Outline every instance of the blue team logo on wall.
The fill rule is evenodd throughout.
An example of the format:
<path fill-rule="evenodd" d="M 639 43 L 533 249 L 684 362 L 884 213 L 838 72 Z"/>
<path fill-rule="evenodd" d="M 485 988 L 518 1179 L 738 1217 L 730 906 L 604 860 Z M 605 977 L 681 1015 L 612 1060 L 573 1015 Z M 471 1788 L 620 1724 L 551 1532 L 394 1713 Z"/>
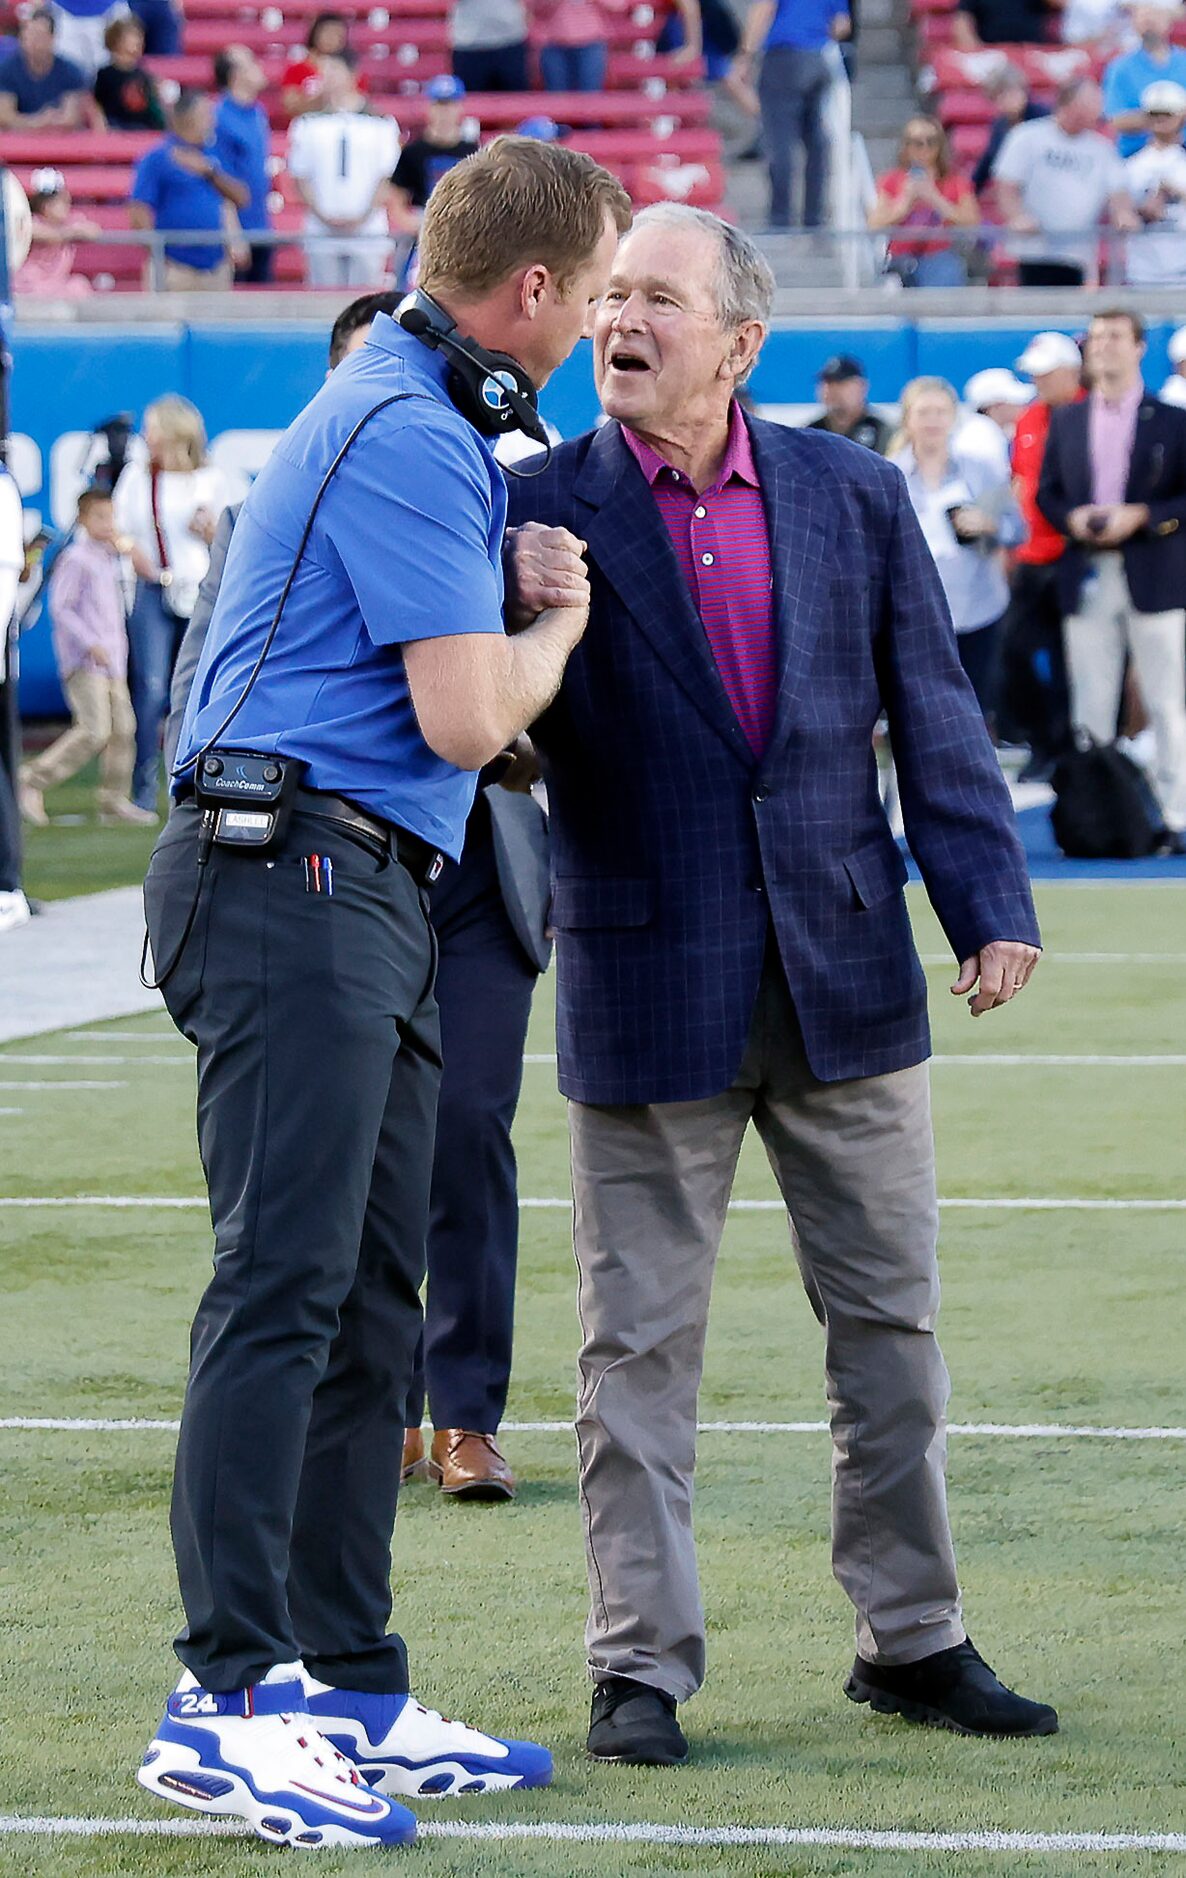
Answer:
<path fill-rule="evenodd" d="M 515 380 L 509 372 L 505 371 L 488 375 L 483 381 L 481 389 L 482 400 L 492 411 L 501 412 L 506 408 L 505 390 L 515 390 Z"/>

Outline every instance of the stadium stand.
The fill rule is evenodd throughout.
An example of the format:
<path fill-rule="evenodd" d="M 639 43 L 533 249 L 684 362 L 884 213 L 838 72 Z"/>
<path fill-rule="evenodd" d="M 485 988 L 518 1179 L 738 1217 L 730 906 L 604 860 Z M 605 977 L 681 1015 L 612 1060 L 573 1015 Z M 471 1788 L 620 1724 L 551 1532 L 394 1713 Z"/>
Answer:
<path fill-rule="evenodd" d="M 660 21 L 648 3 L 612 20 L 606 92 L 546 95 L 549 115 L 565 127 L 566 141 L 614 169 L 639 205 L 668 198 L 716 209 L 723 199 L 725 183 L 719 134 L 710 124 L 703 64 L 655 53 Z M 0 134 L 0 157 L 28 190 L 33 169 L 50 163 L 62 171 L 79 212 L 111 233 L 112 240 L 80 245 L 76 266 L 100 289 L 136 289 L 144 280 L 144 248 L 117 238 L 128 227 L 127 206 L 134 164 L 158 139 L 154 133 L 64 133 Z M 261 59 L 269 83 L 262 100 L 273 128 L 274 226 L 279 233 L 299 232 L 304 215 L 284 166 L 286 139 L 279 84 L 285 65 L 299 50 L 320 0 L 284 0 L 283 6 L 247 7 L 234 0 L 188 0 L 182 54 L 144 60 L 169 99 L 182 87 L 210 88 L 212 54 L 233 42 L 249 46 Z M 428 111 L 422 87 L 449 67 L 447 0 L 390 0 L 381 8 L 362 0 L 345 0 L 340 10 L 351 19 L 351 44 L 373 108 L 396 116 L 403 140 L 418 133 Z M 471 94 L 465 102 L 484 139 L 510 129 L 540 109 L 540 93 Z M 275 285 L 300 286 L 305 276 L 303 253 L 295 246 L 277 249 Z"/>

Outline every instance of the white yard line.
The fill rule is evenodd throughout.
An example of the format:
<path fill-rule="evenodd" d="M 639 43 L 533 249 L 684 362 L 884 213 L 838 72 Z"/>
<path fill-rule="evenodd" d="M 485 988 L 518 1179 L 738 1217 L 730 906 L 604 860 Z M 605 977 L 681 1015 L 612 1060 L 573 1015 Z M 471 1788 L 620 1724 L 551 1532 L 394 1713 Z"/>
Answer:
<path fill-rule="evenodd" d="M 837 1827 L 724 1826 L 716 1828 L 653 1823 L 469 1822 L 462 1820 L 419 1820 L 418 1831 L 421 1837 L 471 1842 L 539 1842 L 555 1844 L 634 1844 L 698 1848 L 755 1847 L 808 1847 L 874 1851 L 1114 1853 L 1128 1851 L 1186 1852 L 1186 1833 L 964 1831 L 956 1832 L 889 1830 Z M 0 1836 L 111 1837 L 187 1837 L 242 1836 L 248 1830 L 241 1824 L 209 1820 L 0 1815 Z"/>
<path fill-rule="evenodd" d="M 9 1064 L 24 1066 L 115 1066 L 131 1064 L 164 1064 L 193 1066 L 195 1052 L 150 1055 L 138 1053 L 134 1055 L 107 1053 L 100 1055 L 67 1054 L 13 1053 L 0 1051 L 0 1069 Z"/>
<path fill-rule="evenodd" d="M 1129 1197 L 1113 1198 L 1042 1196 L 1010 1197 L 953 1196 L 940 1198 L 938 1203 L 941 1209 L 1029 1211 L 1128 1211 L 1161 1212 L 1186 1210 L 1186 1199 Z M 77 1195 L 69 1196 L 0 1196 L 0 1209 L 37 1210 L 70 1208 L 121 1210 L 151 1209 L 170 1210 L 206 1209 L 209 1204 L 205 1196 L 103 1195 Z M 571 1211 L 571 1198 L 555 1196 L 520 1196 L 520 1209 Z M 729 1202 L 730 1212 L 786 1212 L 782 1199 L 737 1199 Z M 0 1091 L 5 1087 L 114 1086 L 123 1085 L 25 1085 L 0 1083 Z"/>
<path fill-rule="evenodd" d="M 97 1044 L 109 1042 L 154 1042 L 167 1041 L 178 1042 L 180 1034 L 174 1028 L 138 1031 L 112 1030 L 95 1031 L 87 1030 L 75 1030 L 56 1033 L 66 1040 Z"/>
<path fill-rule="evenodd" d="M 126 1079 L 81 1080 L 61 1079 L 18 1080 L 0 1076 L 0 1094 L 9 1090 L 89 1090 L 127 1087 Z M 0 1055 L 0 1070 L 6 1060 Z"/>
<path fill-rule="evenodd" d="M 1186 953 L 1138 952 L 1064 952 L 1056 949 L 1042 954 L 1040 969 L 1044 974 L 1049 966 L 1061 964 L 1090 965 L 1186 965 Z M 920 959 L 923 966 L 956 968 L 956 963 L 950 954 L 921 954 Z"/>
<path fill-rule="evenodd" d="M 978 1053 L 942 1053 L 933 1055 L 929 1060 L 935 1066 L 1074 1067 L 1186 1067 L 1186 1053 L 1130 1054 L 1090 1054 L 1068 1053 L 1051 1054 L 1025 1053 Z M 532 1053 L 523 1056 L 524 1065 L 556 1065 L 556 1054 Z"/>
<path fill-rule="evenodd" d="M 1186 1441 L 1186 1427 L 1142 1427 L 1042 1424 L 1006 1424 L 994 1422 L 949 1423 L 948 1434 L 1017 1439 L 1073 1439 L 1141 1441 Z M 145 1418 L 27 1417 L 0 1417 L 0 1430 L 35 1432 L 176 1432 L 181 1424 L 177 1420 Z M 698 1424 L 699 1433 L 775 1435 L 827 1434 L 828 1422 L 814 1421 L 711 1421 Z M 506 1421 L 501 1424 L 502 1433 L 572 1434 L 573 1422 L 564 1420 Z"/>

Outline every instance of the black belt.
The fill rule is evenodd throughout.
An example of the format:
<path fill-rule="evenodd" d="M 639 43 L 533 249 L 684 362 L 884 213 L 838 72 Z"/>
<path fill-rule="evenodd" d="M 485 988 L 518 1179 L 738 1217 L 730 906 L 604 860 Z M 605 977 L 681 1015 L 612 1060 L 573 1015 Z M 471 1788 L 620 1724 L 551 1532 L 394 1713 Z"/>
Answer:
<path fill-rule="evenodd" d="M 372 816 L 347 799 L 334 795 L 298 787 L 293 796 L 293 811 L 329 822 L 355 835 L 360 835 L 377 844 L 381 851 L 397 858 L 421 885 L 429 885 L 439 878 L 444 866 L 444 856 L 427 842 L 401 827 Z"/>

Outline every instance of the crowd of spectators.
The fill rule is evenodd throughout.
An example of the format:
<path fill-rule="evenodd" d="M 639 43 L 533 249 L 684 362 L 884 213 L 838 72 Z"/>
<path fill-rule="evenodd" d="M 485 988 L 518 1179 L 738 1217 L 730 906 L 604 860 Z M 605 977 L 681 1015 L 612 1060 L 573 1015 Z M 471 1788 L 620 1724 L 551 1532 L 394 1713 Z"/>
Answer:
<path fill-rule="evenodd" d="M 1161 845 L 1173 854 L 1186 851 L 1186 584 L 1175 572 L 1175 537 L 1186 521 L 1186 438 L 1179 419 L 1159 415 L 1164 406 L 1186 406 L 1186 327 L 1170 342 L 1171 376 L 1156 398 L 1143 382 L 1144 332 L 1140 318 L 1125 309 L 1097 313 L 1080 341 L 1056 330 L 1036 334 L 1012 364 L 978 371 L 959 392 L 942 377 L 919 377 L 902 387 L 897 429 L 869 405 L 869 381 L 858 358 L 842 354 L 824 363 L 817 387 L 823 411 L 812 423 L 889 456 L 903 471 L 910 500 L 943 582 L 965 668 L 998 741 L 1024 749 L 1023 780 L 1048 780 L 1078 731 L 1108 744 L 1122 732 L 1145 731 L 1149 764 L 1167 828 Z M 1082 486 L 1066 494 L 1047 460 L 1052 414 L 1089 399 L 1087 431 L 1075 459 Z M 1129 496 L 1161 480 L 1166 490 L 1143 503 Z M 1146 454 L 1144 433 L 1164 429 Z"/>

